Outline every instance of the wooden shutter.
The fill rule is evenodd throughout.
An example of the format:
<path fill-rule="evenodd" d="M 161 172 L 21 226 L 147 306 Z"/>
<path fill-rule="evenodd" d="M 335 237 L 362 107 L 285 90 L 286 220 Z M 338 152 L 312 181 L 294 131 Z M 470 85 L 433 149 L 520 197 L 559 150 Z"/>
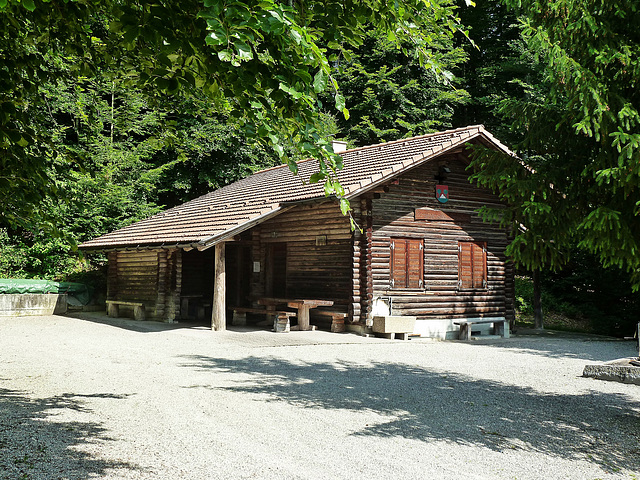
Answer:
<path fill-rule="evenodd" d="M 459 288 L 464 289 L 469 289 L 486 288 L 486 243 L 482 242 L 459 242 Z"/>
<path fill-rule="evenodd" d="M 391 288 L 403 288 L 418 289 L 423 287 L 423 241 L 420 239 L 400 239 L 396 238 L 391 240 L 390 247 L 391 245 Z"/>
<path fill-rule="evenodd" d="M 473 243 L 472 246 L 473 271 L 472 278 L 472 288 L 486 288 L 486 247 L 484 243 Z"/>
<path fill-rule="evenodd" d="M 405 288 L 406 280 L 406 242 L 402 239 L 391 239 L 390 248 L 391 246 L 391 288 Z"/>
<path fill-rule="evenodd" d="M 423 240 L 411 239 L 407 241 L 407 278 L 406 287 L 414 289 L 422 288 L 423 284 Z"/>

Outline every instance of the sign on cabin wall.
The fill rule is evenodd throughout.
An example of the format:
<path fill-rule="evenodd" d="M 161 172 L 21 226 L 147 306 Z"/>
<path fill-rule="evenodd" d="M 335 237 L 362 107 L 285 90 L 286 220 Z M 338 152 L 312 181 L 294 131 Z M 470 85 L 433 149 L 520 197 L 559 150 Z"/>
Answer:
<path fill-rule="evenodd" d="M 424 207 L 424 208 L 415 208 L 414 219 L 417 220 L 439 221 L 450 222 L 469 222 L 471 219 L 471 215 L 466 213 L 456 212 L 446 212 L 432 208 Z"/>
<path fill-rule="evenodd" d="M 436 185 L 436 199 L 441 203 L 445 203 L 447 202 L 449 198 L 449 194 L 448 185 Z"/>

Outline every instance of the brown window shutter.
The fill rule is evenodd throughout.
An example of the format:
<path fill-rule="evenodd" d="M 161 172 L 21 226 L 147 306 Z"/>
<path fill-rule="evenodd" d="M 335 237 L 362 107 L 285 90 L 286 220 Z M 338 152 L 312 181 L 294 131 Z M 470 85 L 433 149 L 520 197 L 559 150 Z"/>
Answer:
<path fill-rule="evenodd" d="M 402 239 L 391 239 L 391 274 L 392 288 L 404 288 L 406 285 L 406 242 Z"/>
<path fill-rule="evenodd" d="M 473 266 L 472 257 L 472 250 L 470 242 L 459 242 L 459 288 L 465 289 L 472 288 L 472 271 L 473 273 L 472 264 Z"/>
<path fill-rule="evenodd" d="M 407 240 L 407 288 L 414 288 L 412 289 L 422 288 L 423 284 L 423 244 L 422 240 L 415 239 Z"/>
<path fill-rule="evenodd" d="M 423 287 L 423 278 L 424 260 L 423 241 L 420 239 L 411 239 L 393 238 L 390 243 L 391 249 L 391 288 L 406 288 L 417 289 Z"/>
<path fill-rule="evenodd" d="M 485 284 L 486 274 L 485 276 L 486 268 L 486 256 L 485 251 L 484 244 L 480 243 L 472 243 L 473 259 L 472 288 L 484 288 Z"/>
<path fill-rule="evenodd" d="M 459 288 L 463 289 L 480 288 L 486 288 L 486 274 L 487 270 L 486 263 L 486 242 L 459 242 Z"/>

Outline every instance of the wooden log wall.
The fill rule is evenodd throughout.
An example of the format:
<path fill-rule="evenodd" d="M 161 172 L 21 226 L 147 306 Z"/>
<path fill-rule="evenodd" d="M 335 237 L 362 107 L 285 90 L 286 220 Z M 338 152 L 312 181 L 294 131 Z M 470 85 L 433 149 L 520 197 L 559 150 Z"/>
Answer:
<path fill-rule="evenodd" d="M 158 262 L 159 266 L 158 277 L 158 292 L 155 309 L 155 318 L 162 321 L 168 322 L 172 322 L 179 317 L 180 299 L 180 290 L 177 288 L 176 275 L 178 252 L 177 248 L 176 249 L 164 250 L 158 253 Z"/>
<path fill-rule="evenodd" d="M 354 322 L 360 320 L 363 298 L 366 293 L 365 286 L 361 281 L 363 268 L 365 259 L 363 255 L 365 242 L 364 233 L 359 229 L 353 232 L 352 253 L 352 268 L 351 283 L 352 287 L 351 296 L 351 303 L 349 311 L 349 321 Z M 359 199 L 351 204 L 353 212 L 352 213 L 355 220 L 361 223 L 362 219 L 362 202 Z M 363 226 L 359 225 L 360 229 Z"/>
<path fill-rule="evenodd" d="M 175 319 L 180 317 L 181 302 L 182 280 L 183 262 L 182 264 L 183 252 L 182 248 L 175 251 L 175 267 L 172 272 L 172 294 L 173 314 L 173 318 Z"/>
<path fill-rule="evenodd" d="M 372 297 L 392 297 L 393 315 L 414 315 L 421 319 L 439 319 L 505 316 L 509 321 L 513 316 L 513 269 L 506 261 L 504 251 L 508 243 L 507 233 L 496 224 L 485 224 L 475 211 L 483 205 L 502 207 L 497 197 L 487 190 L 481 189 L 469 183 L 466 164 L 460 154 L 436 159 L 401 176 L 397 184 L 390 183 L 372 195 L 372 228 L 370 237 Z M 424 288 L 419 290 L 393 289 L 390 284 L 390 241 L 391 237 L 423 239 L 424 245 Z M 487 288 L 471 290 L 458 289 L 458 241 L 487 242 Z M 443 205 L 435 199 L 436 176 L 440 165 L 446 165 L 451 171 L 443 183 L 449 186 L 449 201 Z M 449 220 L 441 216 L 435 220 L 415 219 L 417 208 L 431 208 L 450 213 Z M 370 317 L 372 308 L 363 302 L 360 308 Z"/>
<path fill-rule="evenodd" d="M 252 264 L 251 268 L 250 289 L 249 296 L 252 306 L 256 307 L 259 305 L 254 300 L 258 298 L 266 295 L 265 288 L 266 279 L 265 274 L 265 265 L 266 251 L 265 246 L 261 244 L 262 225 L 258 225 L 252 229 L 250 233 L 251 255 L 252 262 L 258 262 L 259 268 L 258 272 L 254 269 Z"/>
<path fill-rule="evenodd" d="M 335 308 L 349 311 L 351 307 L 353 274 L 352 256 L 353 252 L 352 233 L 348 217 L 342 215 L 337 204 L 333 202 L 327 202 L 319 205 L 298 207 L 263 223 L 259 228 L 253 230 L 259 234 L 259 238 L 254 238 L 253 254 L 260 254 L 261 273 L 256 284 L 254 277 L 253 294 L 264 290 L 266 280 L 265 267 L 267 246 L 274 242 L 283 242 L 287 244 L 286 257 L 286 296 L 291 297 L 301 297 L 333 300 Z M 326 245 L 316 245 L 316 237 L 326 237 Z M 255 245 L 255 240 L 259 241 L 259 247 Z"/>
<path fill-rule="evenodd" d="M 108 299 L 144 302 L 147 319 L 172 322 L 178 314 L 181 282 L 181 254 L 175 249 L 170 250 L 162 249 L 149 249 L 143 250 L 110 252 L 108 270 Z M 132 315 L 127 306 L 121 306 L 122 316 Z"/>
<path fill-rule="evenodd" d="M 373 238 L 372 198 L 364 197 L 360 199 L 360 211 L 359 220 L 359 224 L 363 231 L 360 237 L 359 248 L 360 252 L 360 278 L 358 282 L 359 286 L 360 300 L 359 308 L 355 305 L 352 307 L 354 314 L 351 320 L 354 323 L 366 323 L 369 317 L 373 303 L 372 248 Z M 354 313 L 359 310 L 359 316 Z M 350 202 L 356 204 L 357 200 Z"/>

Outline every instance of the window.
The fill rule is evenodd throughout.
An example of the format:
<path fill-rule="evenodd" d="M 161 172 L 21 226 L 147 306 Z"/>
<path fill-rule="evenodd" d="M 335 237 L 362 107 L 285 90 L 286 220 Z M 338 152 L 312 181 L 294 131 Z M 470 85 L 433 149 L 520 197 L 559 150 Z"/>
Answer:
<path fill-rule="evenodd" d="M 459 289 L 481 289 L 487 287 L 486 242 L 459 242 L 459 248 L 458 285 Z"/>
<path fill-rule="evenodd" d="M 423 239 L 394 238 L 390 240 L 391 255 L 390 276 L 391 288 L 399 289 L 403 288 L 412 289 L 419 289 L 423 287 Z"/>

